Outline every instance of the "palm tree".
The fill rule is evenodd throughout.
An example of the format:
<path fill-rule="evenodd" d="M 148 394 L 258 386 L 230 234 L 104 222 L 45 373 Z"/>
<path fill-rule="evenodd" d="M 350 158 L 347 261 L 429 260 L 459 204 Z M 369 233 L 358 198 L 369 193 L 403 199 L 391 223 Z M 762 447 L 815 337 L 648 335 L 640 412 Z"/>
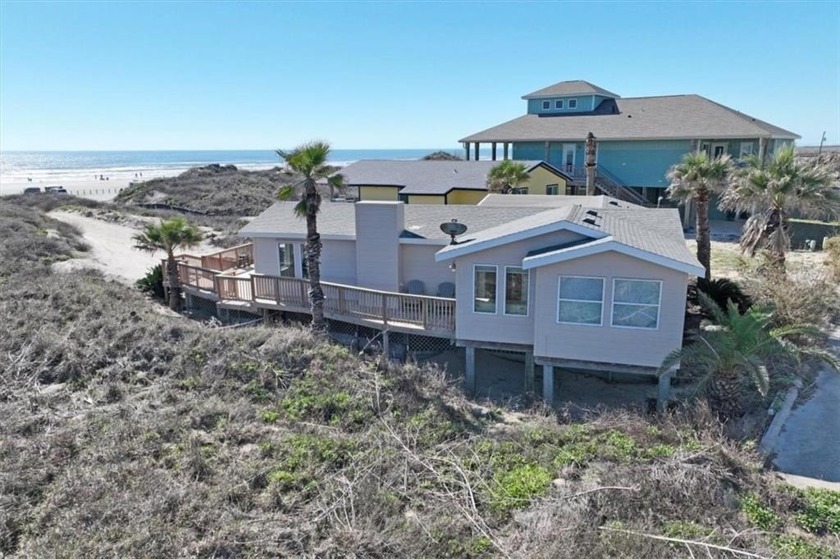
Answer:
<path fill-rule="evenodd" d="M 159 224 L 150 223 L 145 225 L 143 232 L 134 235 L 133 240 L 137 249 L 152 253 L 159 251 L 165 252 L 167 257 L 166 271 L 169 282 L 169 305 L 172 310 L 179 311 L 181 302 L 180 291 L 180 283 L 175 255 L 176 251 L 197 246 L 202 240 L 202 234 L 199 229 L 188 224 L 184 217 L 173 217 L 165 220 L 161 219 Z"/>
<path fill-rule="evenodd" d="M 752 308 L 742 315 L 736 304 L 730 301 L 725 311 L 704 293 L 699 293 L 701 303 L 715 325 L 705 327 L 695 338 L 693 343 L 673 352 L 666 357 L 660 368 L 660 373 L 666 372 L 679 363 L 686 368 L 702 374 L 700 386 L 706 388 L 716 409 L 725 417 L 732 417 L 740 411 L 743 382 L 748 379 L 763 396 L 769 391 L 770 379 L 767 363 L 772 362 L 778 364 L 797 364 L 804 355 L 824 362 L 835 368 L 840 367 L 840 360 L 831 353 L 810 344 L 797 345 L 792 339 L 813 339 L 819 336 L 820 329 L 813 325 L 791 325 L 778 328 L 770 328 L 771 314 Z"/>
<path fill-rule="evenodd" d="M 310 285 L 309 296 L 312 312 L 312 330 L 318 333 L 326 332 L 326 324 L 323 308 L 324 296 L 320 281 L 320 262 L 322 245 L 317 227 L 317 217 L 322 199 L 317 189 L 316 180 L 327 179 L 331 191 L 335 188 L 342 188 L 342 175 L 331 175 L 332 169 L 327 164 L 330 147 L 328 143 L 323 141 L 311 141 L 289 151 L 275 150 L 291 170 L 303 176 L 303 194 L 294 211 L 300 217 L 305 217 L 307 228 L 307 239 L 305 247 L 305 255 Z M 287 200 L 294 195 L 295 185 L 287 185 L 278 192 L 278 199 Z"/>
<path fill-rule="evenodd" d="M 775 265 L 783 272 L 785 265 L 785 254 L 790 248 L 790 239 L 788 231 L 788 219 L 792 213 L 811 218 L 833 218 L 840 215 L 840 191 L 832 187 L 832 174 L 829 165 L 818 163 L 806 163 L 795 158 L 793 146 L 777 151 L 774 157 L 766 162 L 756 157 L 749 158 L 721 199 L 720 209 L 738 212 L 748 211 L 753 213 L 744 226 L 741 237 L 741 250 L 753 257 L 759 248 L 768 248 Z"/>
<path fill-rule="evenodd" d="M 490 192 L 508 194 L 525 182 L 530 178 L 524 164 L 510 160 L 505 160 L 492 168 L 488 174 L 487 181 L 487 187 Z"/>
<path fill-rule="evenodd" d="M 696 224 L 697 258 L 706 270 L 705 279 L 711 279 L 711 253 L 710 230 L 708 214 L 710 195 L 723 191 L 726 184 L 732 164 L 729 156 L 725 154 L 711 161 L 707 154 L 702 152 L 685 154 L 681 163 L 674 165 L 668 172 L 666 176 L 670 183 L 667 192 L 669 198 L 685 204 L 686 211 L 690 211 L 690 200 L 696 203 Z"/>

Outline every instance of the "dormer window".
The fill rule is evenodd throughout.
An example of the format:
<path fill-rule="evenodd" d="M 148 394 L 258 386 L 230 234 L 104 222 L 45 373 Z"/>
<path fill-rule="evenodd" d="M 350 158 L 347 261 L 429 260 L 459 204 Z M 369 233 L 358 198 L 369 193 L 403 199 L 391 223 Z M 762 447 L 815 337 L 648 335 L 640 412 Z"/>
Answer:
<path fill-rule="evenodd" d="M 542 109 L 544 110 L 548 110 L 551 108 L 551 104 L 550 101 L 543 101 L 542 104 Z"/>
<path fill-rule="evenodd" d="M 568 108 L 571 109 L 575 109 L 577 105 L 577 100 L 575 99 L 570 99 L 568 103 Z"/>
<path fill-rule="evenodd" d="M 562 100 L 556 100 L 555 103 L 555 109 L 563 109 L 564 103 L 565 102 L 561 99 Z"/>

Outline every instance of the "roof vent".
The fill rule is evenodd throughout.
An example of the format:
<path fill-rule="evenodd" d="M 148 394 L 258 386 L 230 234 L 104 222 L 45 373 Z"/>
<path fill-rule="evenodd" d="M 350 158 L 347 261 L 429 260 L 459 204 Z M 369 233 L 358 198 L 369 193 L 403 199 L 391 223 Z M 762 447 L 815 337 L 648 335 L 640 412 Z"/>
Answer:
<path fill-rule="evenodd" d="M 453 245 L 457 244 L 455 237 L 464 233 L 467 231 L 467 226 L 464 224 L 458 223 L 457 219 L 452 219 L 451 222 L 445 222 L 440 225 L 440 229 L 446 234 L 451 236 L 451 240 L 450 244 Z"/>
<path fill-rule="evenodd" d="M 598 226 L 593 218 L 586 218 L 582 220 L 584 221 L 582 222 L 589 224 L 589 225 Z"/>
<path fill-rule="evenodd" d="M 595 217 L 599 217 L 597 211 L 591 209 L 586 211 L 586 215 L 589 215 Z"/>
<path fill-rule="evenodd" d="M 619 205 L 617 201 L 614 200 L 607 202 L 611 205 L 617 206 Z"/>

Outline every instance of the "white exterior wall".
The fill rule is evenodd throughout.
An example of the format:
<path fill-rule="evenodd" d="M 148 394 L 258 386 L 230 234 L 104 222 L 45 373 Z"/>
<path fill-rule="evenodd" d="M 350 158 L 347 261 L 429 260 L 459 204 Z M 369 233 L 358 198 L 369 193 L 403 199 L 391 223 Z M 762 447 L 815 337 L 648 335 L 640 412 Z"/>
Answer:
<path fill-rule="evenodd" d="M 356 278 L 358 286 L 374 289 L 396 292 L 400 286 L 400 252 L 399 235 L 404 229 L 404 204 L 397 202 L 356 202 L 355 207 L 356 229 Z"/>
<path fill-rule="evenodd" d="M 536 270 L 535 311 L 534 357 L 552 357 L 575 360 L 658 367 L 668 353 L 680 347 L 682 342 L 688 274 L 649 263 L 614 252 L 609 252 L 542 267 Z M 650 279 L 662 281 L 659 323 L 657 330 L 619 328 L 611 327 L 613 278 Z M 601 326 L 557 324 L 559 275 L 587 276 L 605 278 L 605 291 Z"/>
<path fill-rule="evenodd" d="M 356 281 L 356 250 L 354 241 L 322 240 L 321 275 L 322 281 L 327 282 L 355 285 Z M 259 274 L 272 275 L 278 275 L 280 271 L 278 245 L 282 243 L 290 243 L 294 245 L 295 253 L 295 277 L 302 277 L 303 247 L 304 241 L 300 239 L 285 239 L 279 238 L 258 238 L 254 239 L 255 272 Z"/>
<path fill-rule="evenodd" d="M 410 280 L 421 280 L 425 285 L 427 295 L 436 296 L 440 284 L 446 282 L 456 283 L 456 278 L 449 266 L 450 262 L 435 262 L 434 254 L 445 246 L 416 245 L 402 244 L 400 261 L 401 267 L 401 287 L 405 287 Z"/>
<path fill-rule="evenodd" d="M 535 281 L 535 273 L 529 275 L 528 316 L 504 315 L 505 279 L 505 266 L 522 267 L 522 261 L 529 251 L 575 241 L 581 239 L 581 235 L 568 231 L 560 231 L 526 240 L 517 242 L 467 255 L 456 259 L 456 336 L 459 340 L 480 341 L 517 344 L 533 344 L 534 339 Z M 473 277 L 475 265 L 497 265 L 497 279 L 496 286 L 497 306 L 495 314 L 479 313 L 474 312 L 474 294 Z"/>
<path fill-rule="evenodd" d="M 321 277 L 322 281 L 326 282 L 352 285 L 356 285 L 357 278 L 356 273 L 356 245 L 355 241 L 322 240 Z"/>

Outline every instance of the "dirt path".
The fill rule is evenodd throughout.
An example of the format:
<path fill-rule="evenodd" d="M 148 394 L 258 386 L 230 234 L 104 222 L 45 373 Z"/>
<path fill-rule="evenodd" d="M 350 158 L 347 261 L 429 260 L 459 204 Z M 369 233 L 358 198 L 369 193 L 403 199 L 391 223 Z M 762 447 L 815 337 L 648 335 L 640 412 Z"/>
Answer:
<path fill-rule="evenodd" d="M 79 228 L 91 249 L 86 257 L 56 263 L 55 269 L 63 271 L 85 268 L 93 268 L 101 271 L 108 276 L 127 284 L 132 284 L 138 279 L 144 276 L 151 267 L 160 262 L 162 254 L 153 255 L 134 249 L 132 236 L 139 231 L 132 227 L 111 223 L 70 212 L 55 211 L 49 213 L 50 217 L 73 225 Z"/>

